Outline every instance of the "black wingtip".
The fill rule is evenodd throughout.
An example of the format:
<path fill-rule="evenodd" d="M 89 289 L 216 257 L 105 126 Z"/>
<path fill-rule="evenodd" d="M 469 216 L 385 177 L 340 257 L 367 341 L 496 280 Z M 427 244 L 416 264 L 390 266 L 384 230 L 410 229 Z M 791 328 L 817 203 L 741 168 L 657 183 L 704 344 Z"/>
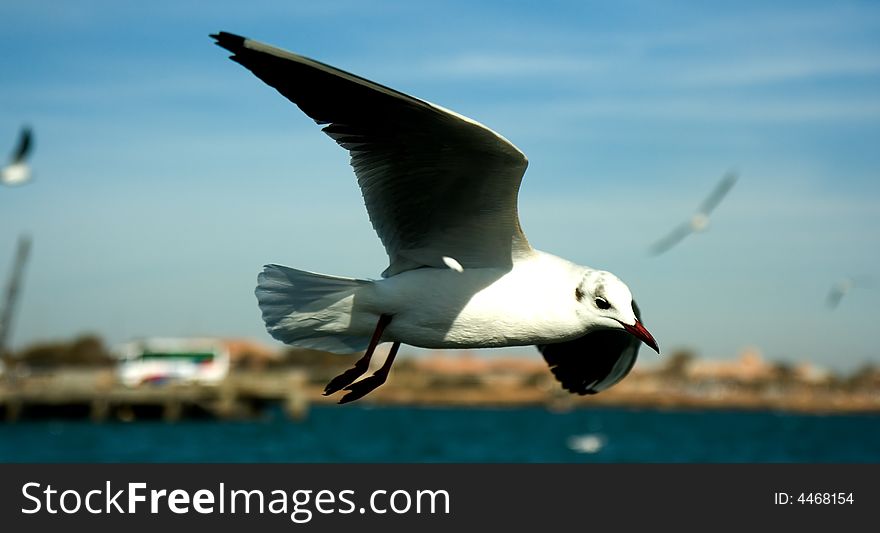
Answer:
<path fill-rule="evenodd" d="M 33 136 L 31 127 L 27 124 L 22 126 L 20 131 L 18 144 L 12 155 L 12 161 L 16 163 L 24 162 L 27 158 L 32 149 L 33 143 Z"/>
<path fill-rule="evenodd" d="M 210 37 L 215 40 L 215 44 L 234 53 L 243 48 L 246 38 L 235 34 L 221 31 L 221 32 L 214 34 L 210 34 Z"/>

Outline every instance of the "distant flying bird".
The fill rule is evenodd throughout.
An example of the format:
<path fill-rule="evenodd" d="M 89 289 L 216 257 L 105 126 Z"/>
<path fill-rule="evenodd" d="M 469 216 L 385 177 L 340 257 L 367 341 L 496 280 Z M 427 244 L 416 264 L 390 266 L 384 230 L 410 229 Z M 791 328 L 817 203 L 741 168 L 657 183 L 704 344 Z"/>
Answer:
<path fill-rule="evenodd" d="M 377 281 L 329 276 L 276 265 L 265 266 L 255 291 L 269 334 L 288 344 L 339 353 L 366 351 L 353 368 L 334 378 L 324 390 L 325 396 L 344 389 L 349 392 L 339 403 L 357 400 L 384 383 L 401 343 L 428 348 L 471 348 L 537 345 L 567 390 L 585 395 L 606 389 L 624 377 L 633 364 L 640 340 L 659 352 L 656 342 L 641 322 L 629 288 L 613 274 L 578 265 L 532 248 L 521 229 L 517 212 L 517 195 L 527 164 L 526 156 L 501 135 L 462 115 L 316 61 L 252 40 L 224 32 L 212 36 L 218 45 L 234 53 L 230 58 L 247 68 L 323 126 L 323 131 L 348 151 L 372 223 L 389 256 L 390 264 Z M 371 376 L 357 382 L 366 372 L 377 344 L 393 342 L 384 364 Z"/>
<path fill-rule="evenodd" d="M 826 303 L 829 308 L 834 309 L 838 307 L 843 297 L 853 289 L 866 287 L 868 284 L 863 278 L 852 278 L 848 277 L 840 280 L 831 287 L 826 299 Z"/>
<path fill-rule="evenodd" d="M 737 174 L 733 172 L 728 172 L 689 220 L 680 225 L 667 235 L 658 241 L 651 247 L 650 252 L 656 256 L 667 251 L 677 244 L 690 234 L 705 231 L 709 224 L 709 216 L 734 185 L 738 178 Z"/>
<path fill-rule="evenodd" d="M 11 186 L 24 184 L 30 180 L 31 176 L 31 170 L 27 160 L 33 145 L 31 128 L 25 127 L 21 131 L 18 144 L 11 156 L 9 164 L 0 170 L 0 181 L 5 185 Z"/>

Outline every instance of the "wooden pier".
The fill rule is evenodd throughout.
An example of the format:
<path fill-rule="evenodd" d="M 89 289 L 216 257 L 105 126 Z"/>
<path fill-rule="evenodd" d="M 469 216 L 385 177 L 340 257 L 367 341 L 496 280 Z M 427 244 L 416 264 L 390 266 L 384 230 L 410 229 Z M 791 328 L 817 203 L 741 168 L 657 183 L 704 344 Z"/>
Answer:
<path fill-rule="evenodd" d="M 127 387 L 119 383 L 111 370 L 75 370 L 12 378 L 6 375 L 0 383 L 0 420 L 11 422 L 24 419 L 55 418 L 89 418 L 94 421 L 156 419 L 175 421 L 186 418 L 244 419 L 262 416 L 271 406 L 279 406 L 290 419 L 301 420 L 307 415 L 309 403 L 306 372 L 299 370 L 287 370 L 276 372 L 235 371 L 217 385 L 173 383 Z"/>

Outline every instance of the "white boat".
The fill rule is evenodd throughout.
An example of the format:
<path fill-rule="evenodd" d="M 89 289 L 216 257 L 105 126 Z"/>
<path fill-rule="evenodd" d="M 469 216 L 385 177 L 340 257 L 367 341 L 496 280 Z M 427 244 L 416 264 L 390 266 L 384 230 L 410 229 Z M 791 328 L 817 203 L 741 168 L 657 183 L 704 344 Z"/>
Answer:
<path fill-rule="evenodd" d="M 150 338 L 128 342 L 117 347 L 114 351 L 119 359 L 117 373 L 121 382 L 128 386 L 174 382 L 196 383 L 211 385 L 219 383 L 227 376 L 230 366 L 230 355 L 225 343 L 220 340 L 205 338 Z"/>

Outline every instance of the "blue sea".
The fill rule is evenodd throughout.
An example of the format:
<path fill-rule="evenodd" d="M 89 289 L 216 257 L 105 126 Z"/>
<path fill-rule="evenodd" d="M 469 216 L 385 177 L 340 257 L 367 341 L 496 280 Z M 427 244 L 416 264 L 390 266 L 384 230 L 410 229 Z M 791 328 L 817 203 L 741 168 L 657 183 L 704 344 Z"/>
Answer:
<path fill-rule="evenodd" d="M 839 462 L 880 463 L 880 415 L 817 416 L 769 412 L 669 411 L 604 408 L 553 412 L 538 408 L 507 409 L 317 406 L 300 422 L 289 421 L 278 412 L 259 420 L 230 422 L 222 421 L 147 422 L 27 421 L 0 424 L 0 462 L 517 462 L 718 462 Z"/>

